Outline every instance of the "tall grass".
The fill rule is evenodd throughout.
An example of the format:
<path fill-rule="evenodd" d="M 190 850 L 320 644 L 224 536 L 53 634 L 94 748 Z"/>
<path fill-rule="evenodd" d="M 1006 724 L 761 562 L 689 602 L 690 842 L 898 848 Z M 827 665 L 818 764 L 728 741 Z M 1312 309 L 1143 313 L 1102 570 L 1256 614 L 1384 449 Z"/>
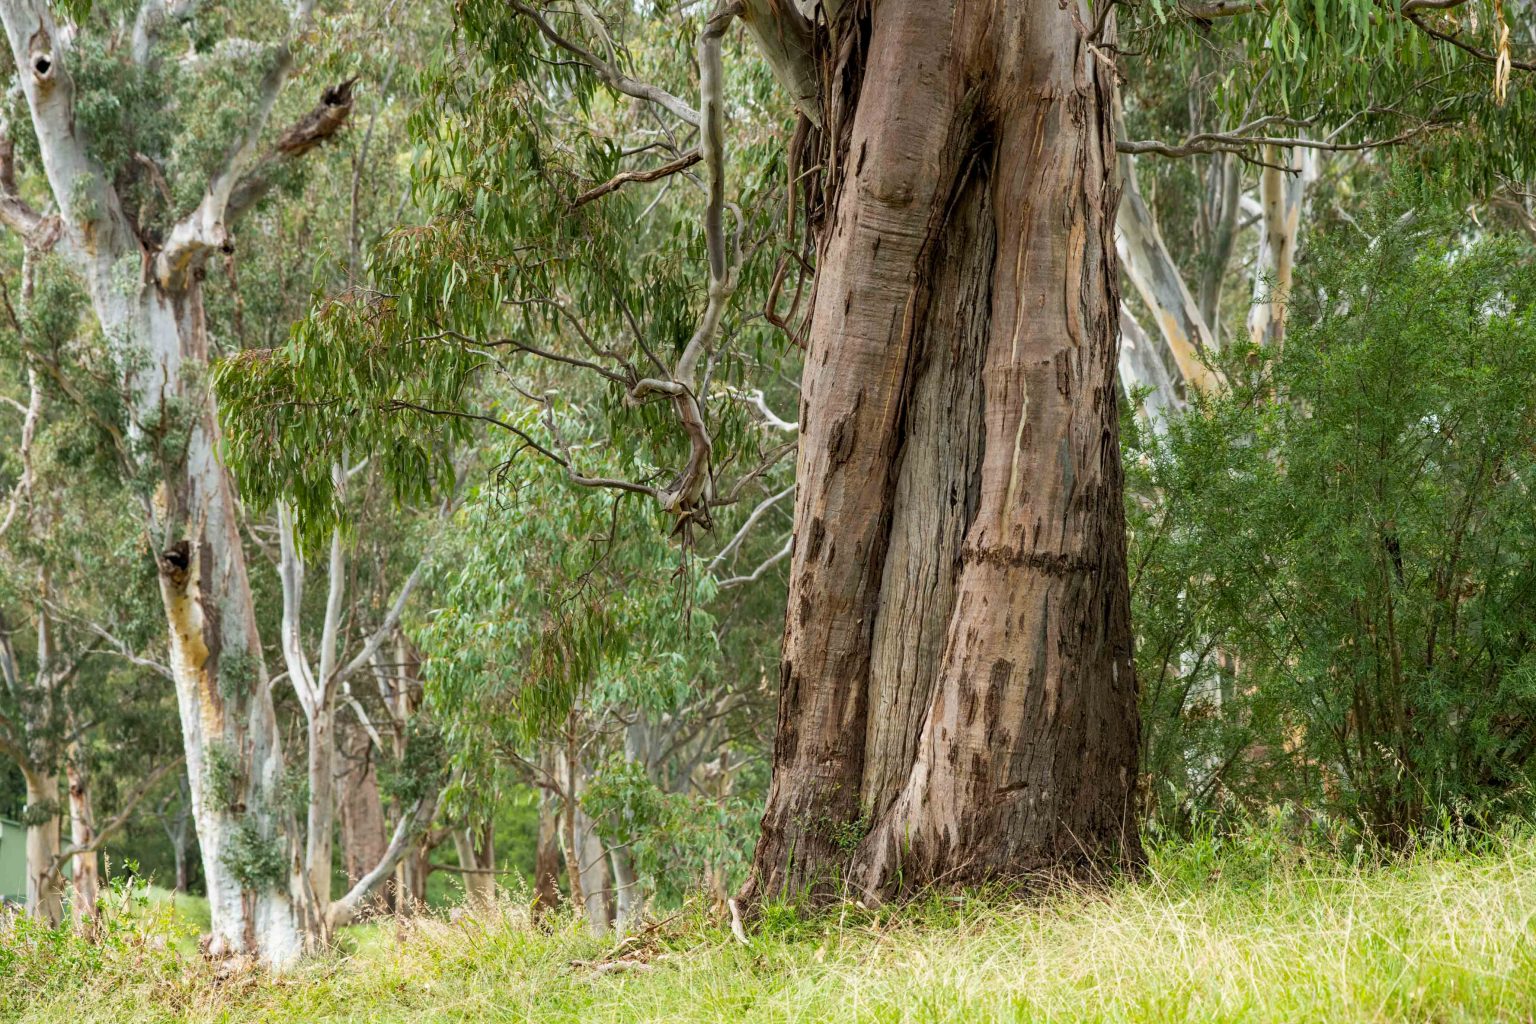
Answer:
<path fill-rule="evenodd" d="M 748 947 L 691 908 L 623 945 L 588 934 L 579 921 L 557 920 L 549 931 L 531 926 L 526 908 L 512 899 L 474 916 L 373 926 L 348 938 L 350 950 L 313 961 L 280 978 L 206 963 L 178 951 L 175 920 L 149 906 L 87 956 L 80 942 L 18 927 L 0 947 L 0 1016 L 34 1024 L 142 1021 L 286 1022 L 619 1021 L 1203 1021 L 1220 1022 L 1531 1021 L 1536 1013 L 1536 839 L 1520 837 L 1427 848 L 1389 862 L 1306 850 L 1251 835 L 1236 842 L 1209 837 L 1155 849 L 1147 875 L 1098 890 L 1062 889 L 1011 901 L 996 894 L 934 896 L 918 904 L 869 910 L 848 904 L 814 916 L 770 907 Z"/>

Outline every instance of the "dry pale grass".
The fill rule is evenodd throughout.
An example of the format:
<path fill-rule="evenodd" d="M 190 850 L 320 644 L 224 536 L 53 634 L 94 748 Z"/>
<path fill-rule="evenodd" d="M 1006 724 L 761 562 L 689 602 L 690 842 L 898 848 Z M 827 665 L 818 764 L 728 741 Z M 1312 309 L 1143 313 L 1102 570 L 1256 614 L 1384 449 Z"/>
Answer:
<path fill-rule="evenodd" d="M 1187 844 L 1159 852 L 1146 879 L 1097 891 L 1061 891 L 1020 901 L 993 896 L 950 896 L 873 912 L 850 906 L 808 918 L 778 907 L 769 911 L 750 946 L 740 946 L 725 929 L 685 912 L 620 948 L 568 921 L 547 933 L 531 926 L 523 908 L 510 901 L 475 918 L 372 927 L 352 936 L 353 949 L 273 980 L 253 971 L 229 973 L 189 958 L 158 938 L 166 920 L 125 926 L 91 957 L 68 941 L 12 933 L 0 955 L 0 1011 L 30 1024 L 142 1021 L 302 1022 L 580 1021 L 584 1024 L 629 1021 L 1202 1021 L 1263 1022 L 1536 1021 L 1536 839 L 1491 842 L 1483 852 L 1440 850 L 1369 868 L 1287 851 L 1270 843 Z"/>

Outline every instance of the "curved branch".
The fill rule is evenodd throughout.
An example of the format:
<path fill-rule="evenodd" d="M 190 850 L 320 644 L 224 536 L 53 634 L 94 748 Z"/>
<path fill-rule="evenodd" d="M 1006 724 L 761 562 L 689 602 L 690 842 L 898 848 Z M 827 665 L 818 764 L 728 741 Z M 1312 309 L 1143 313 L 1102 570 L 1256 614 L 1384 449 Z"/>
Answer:
<path fill-rule="evenodd" d="M 571 54 L 588 67 L 606 84 L 620 93 L 657 104 L 692 126 L 698 127 L 701 123 L 700 113 L 678 97 L 656 86 L 631 78 L 619 71 L 617 67 L 559 33 L 537 9 L 519 0 L 508 0 L 509 6 L 517 13 L 529 19 L 549 42 Z"/>
<path fill-rule="evenodd" d="M 399 820 L 389 845 L 378 863 L 358 881 L 346 895 L 331 904 L 326 913 L 328 929 L 332 930 L 348 925 L 355 919 L 369 893 L 394 871 L 395 867 L 408 851 L 411 842 L 426 830 L 435 816 L 441 802 L 441 791 L 419 799 L 410 811 Z"/>
<path fill-rule="evenodd" d="M 1388 147 L 1402 144 L 1427 133 L 1453 127 L 1450 122 L 1428 121 L 1390 137 L 1347 143 L 1301 137 L 1281 137 L 1233 133 L 1197 133 L 1178 143 L 1168 143 L 1157 140 L 1117 140 L 1116 151 L 1123 154 L 1151 154 L 1173 158 L 1179 158 L 1221 152 L 1245 156 L 1254 150 L 1269 147 L 1292 149 L 1305 149 L 1330 152 L 1354 152 Z"/>
<path fill-rule="evenodd" d="M 57 871 L 64 863 L 75 856 L 93 853 L 126 824 L 134 811 L 142 801 L 169 772 L 181 766 L 185 759 L 183 754 L 159 766 L 149 773 L 129 795 L 116 815 L 96 831 L 89 842 L 79 845 L 71 844 L 56 855 L 49 869 L 50 873 Z"/>
<path fill-rule="evenodd" d="M 606 182 L 577 196 L 571 203 L 572 207 L 579 207 L 617 190 L 626 184 L 634 182 L 644 183 L 652 182 L 682 171 L 700 162 L 702 156 L 697 149 L 693 149 L 674 160 L 655 168 L 641 171 L 628 171 L 617 174 Z"/>
<path fill-rule="evenodd" d="M 785 541 L 780 550 L 767 559 L 748 575 L 734 577 L 721 581 L 718 585 L 720 589 L 724 589 L 756 581 L 764 575 L 770 568 L 789 557 L 792 551 L 793 543 L 792 533 Z"/>
<path fill-rule="evenodd" d="M 298 0 L 292 13 L 287 37 L 277 46 L 269 68 L 262 79 L 254 109 L 249 113 L 247 130 L 229 147 L 222 166 L 210 177 L 201 202 L 172 226 L 153 264 L 155 278 L 164 288 L 184 280 L 209 251 L 230 246 L 228 226 L 233 216 L 255 202 L 246 186 L 248 174 L 254 174 L 266 160 L 257 158 L 257 146 L 293 65 L 293 43 L 309 24 L 315 0 Z M 318 116 L 338 118 L 329 131 L 332 135 L 351 108 L 351 81 L 326 90 Z M 338 93 L 341 101 L 338 114 L 326 114 L 325 97 Z M 279 154 L 295 128 L 291 129 L 278 141 Z M 308 151 L 315 143 L 294 147 L 296 156 Z M 312 112 L 296 129 L 318 115 Z M 244 205 L 234 206 L 238 193 Z M 256 198 L 265 189 L 256 189 Z"/>
<path fill-rule="evenodd" d="M 777 503 L 793 494 L 796 488 L 796 484 L 792 484 L 781 491 L 766 498 L 756 506 L 731 540 L 711 561 L 706 571 L 712 572 L 737 550 L 755 524 Z"/>

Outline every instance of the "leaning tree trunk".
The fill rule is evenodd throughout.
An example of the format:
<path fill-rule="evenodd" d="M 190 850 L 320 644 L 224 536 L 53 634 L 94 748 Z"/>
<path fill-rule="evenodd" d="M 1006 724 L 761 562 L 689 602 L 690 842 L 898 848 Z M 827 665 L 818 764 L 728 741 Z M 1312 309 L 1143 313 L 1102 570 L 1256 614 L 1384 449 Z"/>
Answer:
<path fill-rule="evenodd" d="M 55 773 L 41 771 L 25 771 L 26 799 L 26 905 L 29 915 L 51 927 L 62 922 L 62 876 L 59 870 L 60 839 L 59 818 L 59 783 Z"/>
<path fill-rule="evenodd" d="M 1131 863 L 1141 858 L 1133 805 L 1139 729 L 1132 662 L 1115 384 L 1118 301 L 1112 231 L 1117 202 L 1111 122 L 1112 70 L 1094 55 L 1078 26 L 1096 18 L 1052 0 L 886 0 L 874 6 L 846 4 L 831 29 L 834 90 L 823 113 L 831 148 L 814 317 L 803 387 L 796 523 L 774 772 L 748 896 L 854 886 L 870 892 Z"/>

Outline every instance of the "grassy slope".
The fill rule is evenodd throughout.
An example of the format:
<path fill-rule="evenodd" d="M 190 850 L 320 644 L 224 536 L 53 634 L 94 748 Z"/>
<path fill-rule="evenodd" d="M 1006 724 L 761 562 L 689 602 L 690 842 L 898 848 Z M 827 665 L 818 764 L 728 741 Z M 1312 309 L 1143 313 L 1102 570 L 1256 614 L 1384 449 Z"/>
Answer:
<path fill-rule="evenodd" d="M 482 920 L 374 927 L 353 936 L 354 953 L 307 965 L 275 983 L 249 973 L 219 980 L 213 967 L 143 946 L 127 929 L 91 962 L 75 945 L 11 936 L 9 955 L 0 955 L 0 1017 L 41 1024 L 141 1021 L 302 1022 L 575 1021 L 1147 1021 L 1530 1021 L 1536 1017 L 1536 840 L 1521 839 L 1475 854 L 1441 852 L 1378 868 L 1357 869 L 1258 842 L 1218 851 L 1209 842 L 1160 852 L 1146 881 L 1098 893 L 1061 893 L 1026 906 L 981 899 L 943 899 L 878 915 L 853 907 L 808 921 L 775 910 L 748 948 L 721 929 L 680 917 L 659 928 L 632 958 L 648 961 L 648 968 L 607 974 L 572 962 L 601 959 L 614 945 L 568 925 L 549 935 L 528 927 L 522 909 L 509 904 Z"/>

